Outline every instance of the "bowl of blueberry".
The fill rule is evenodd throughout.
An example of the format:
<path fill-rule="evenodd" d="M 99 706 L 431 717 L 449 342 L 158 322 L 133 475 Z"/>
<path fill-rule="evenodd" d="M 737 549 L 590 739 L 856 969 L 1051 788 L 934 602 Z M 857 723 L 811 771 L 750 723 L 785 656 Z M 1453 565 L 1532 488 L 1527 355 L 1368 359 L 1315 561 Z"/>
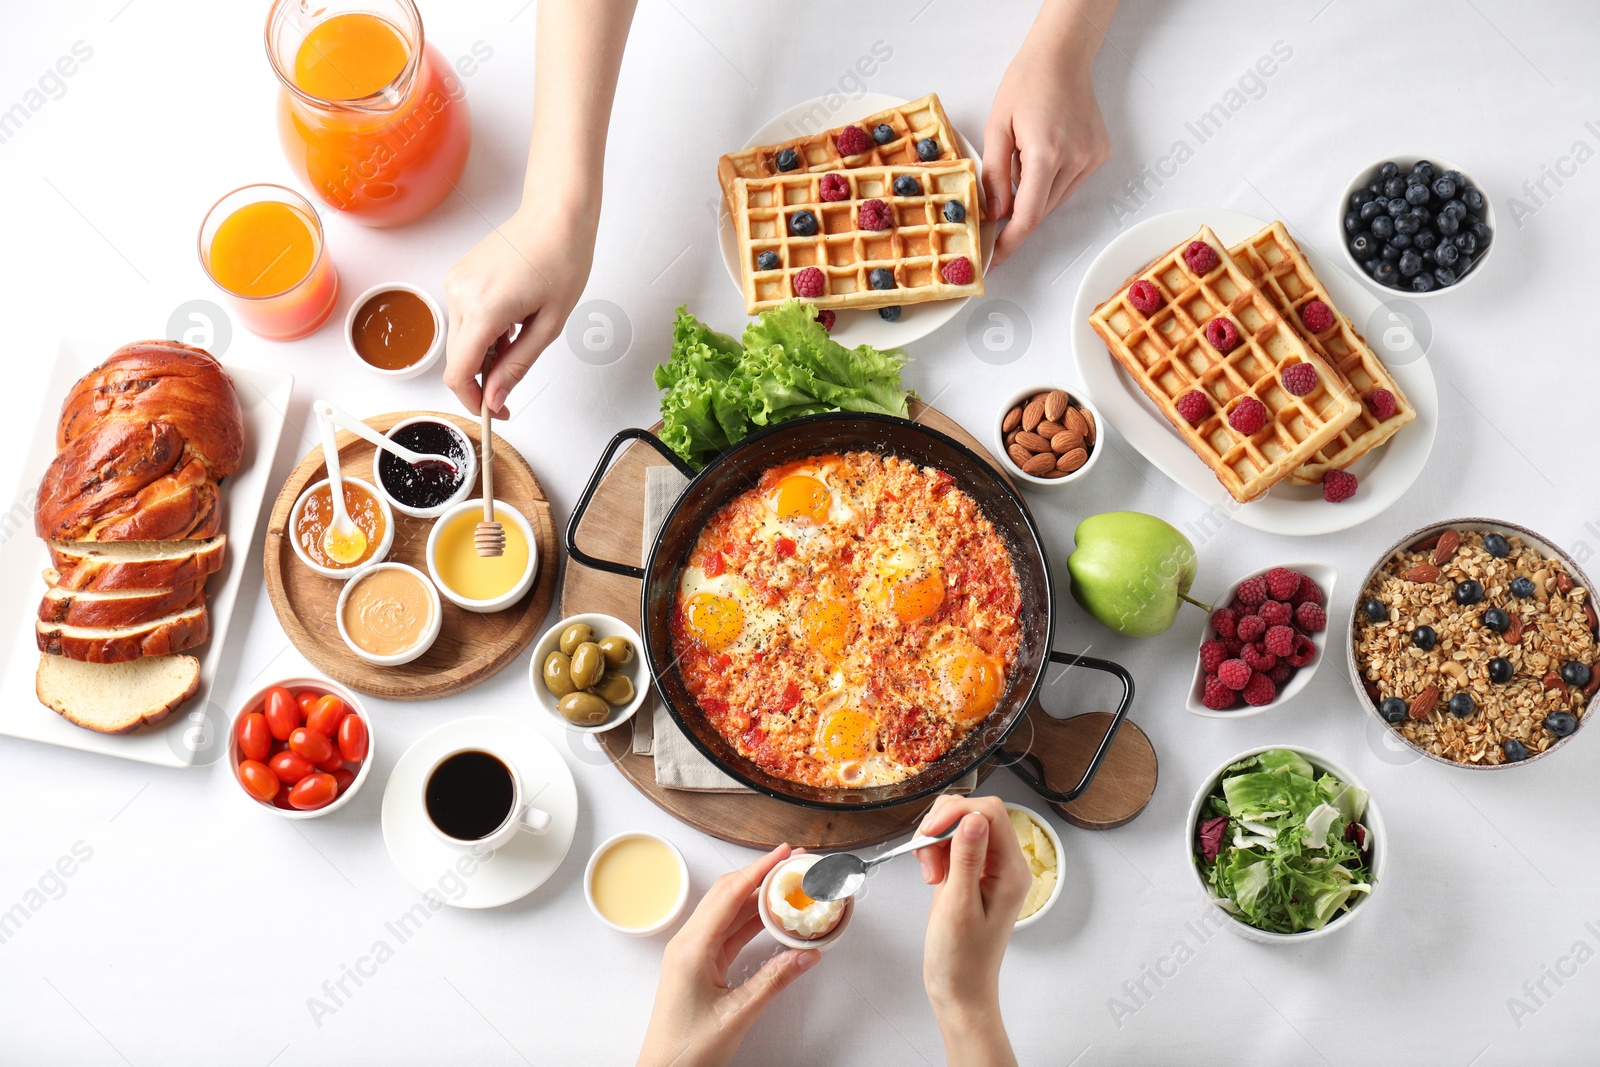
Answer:
<path fill-rule="evenodd" d="M 1482 273 L 1483 265 L 1492 248 L 1495 225 L 1493 207 L 1485 193 L 1449 161 L 1436 156 L 1428 158 L 1392 158 L 1362 170 L 1346 189 L 1340 210 L 1341 244 L 1352 267 L 1381 287 L 1413 297 L 1433 297 Z"/>

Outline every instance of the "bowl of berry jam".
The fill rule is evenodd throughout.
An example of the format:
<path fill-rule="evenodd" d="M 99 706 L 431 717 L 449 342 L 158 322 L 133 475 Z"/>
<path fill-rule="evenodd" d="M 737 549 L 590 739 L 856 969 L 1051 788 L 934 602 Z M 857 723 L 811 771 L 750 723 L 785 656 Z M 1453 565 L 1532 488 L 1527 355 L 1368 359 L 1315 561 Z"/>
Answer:
<path fill-rule="evenodd" d="M 418 454 L 443 456 L 455 466 L 453 470 L 443 464 L 411 465 L 389 452 L 380 450 L 375 461 L 376 479 L 380 492 L 395 510 L 415 518 L 435 518 L 468 496 L 477 481 L 478 465 L 474 444 L 463 431 L 440 416 L 418 416 L 402 420 L 389 430 L 385 436 Z"/>
<path fill-rule="evenodd" d="M 1380 289 L 1415 298 L 1431 297 L 1456 288 L 1481 274 L 1495 238 L 1495 213 L 1487 194 L 1451 162 L 1437 156 L 1422 158 L 1395 156 L 1361 170 L 1347 187 L 1339 209 L 1341 245 L 1352 268 Z"/>

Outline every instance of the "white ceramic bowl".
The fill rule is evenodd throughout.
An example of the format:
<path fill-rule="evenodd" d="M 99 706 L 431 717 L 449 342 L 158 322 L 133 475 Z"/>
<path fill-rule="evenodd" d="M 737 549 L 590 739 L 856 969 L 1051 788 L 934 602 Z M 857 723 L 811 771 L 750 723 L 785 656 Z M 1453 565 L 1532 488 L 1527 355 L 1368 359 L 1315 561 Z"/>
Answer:
<path fill-rule="evenodd" d="M 345 317 L 344 333 L 347 349 L 353 359 L 369 372 L 390 380 L 412 379 L 427 370 L 437 361 L 445 346 L 446 333 L 445 320 L 438 302 L 426 291 L 412 284 L 403 282 L 389 282 L 376 285 L 361 293 L 352 303 Z M 425 303 L 432 314 L 434 323 L 434 340 L 425 355 L 411 366 L 396 370 L 388 370 L 374 366 L 361 357 L 354 344 L 354 326 L 357 315 L 369 300 L 381 293 L 395 290 L 407 291 L 417 296 Z"/>
<path fill-rule="evenodd" d="M 363 569 L 385 560 L 393 545 L 395 526 L 393 511 L 384 495 L 372 484 L 362 479 L 346 476 L 341 480 L 361 487 L 374 496 L 378 503 L 385 525 L 384 533 L 377 548 L 368 559 L 357 565 L 343 568 L 331 568 L 315 562 L 308 556 L 295 532 L 306 502 L 314 491 L 328 484 L 328 479 L 324 478 L 308 486 L 297 499 L 290 513 L 287 534 L 294 552 L 302 563 L 317 574 L 340 581 L 345 581 Z"/>
<path fill-rule="evenodd" d="M 1453 162 L 1440 156 L 1395 155 L 1380 160 L 1359 171 L 1347 186 L 1339 202 L 1336 225 L 1340 249 L 1353 274 L 1385 297 L 1394 296 L 1410 299 L 1428 299 L 1456 292 L 1484 273 L 1486 262 L 1500 242 L 1492 199 L 1487 191 L 1466 171 Z M 1409 173 L 1413 165 L 1424 158 L 1434 165 L 1436 175 L 1453 170 L 1461 172 L 1468 182 L 1484 193 L 1485 207 L 1480 216 L 1490 231 L 1490 242 L 1487 249 L 1474 256 L 1474 264 L 1471 270 L 1452 285 L 1422 293 L 1407 289 L 1391 288 L 1380 283 L 1370 276 L 1349 250 L 1343 220 L 1348 211 L 1352 194 L 1365 188 L 1376 178 L 1382 164 L 1393 161 L 1400 167 L 1402 177 Z"/>
<path fill-rule="evenodd" d="M 1307 665 L 1298 669 L 1287 685 L 1280 689 L 1273 701 L 1261 706 L 1242 705 L 1226 710 L 1210 709 L 1203 704 L 1205 674 L 1200 663 L 1197 645 L 1195 656 L 1195 668 L 1186 702 L 1187 711 L 1200 716 L 1225 719 L 1247 717 L 1280 707 L 1304 690 L 1325 658 L 1330 628 L 1326 626 L 1322 631 L 1308 635 L 1317 649 L 1315 658 Z M 1323 605 L 1325 612 L 1332 602 L 1332 594 L 1337 578 L 1337 570 L 1331 565 L 1313 562 L 1294 562 L 1277 564 L 1247 574 L 1221 592 L 1212 603 L 1219 608 L 1231 603 L 1239 586 L 1249 579 L 1281 566 L 1307 575 L 1317 582 L 1323 593 Z M 1207 620 L 1202 635 L 1202 642 L 1216 636 Z"/>
<path fill-rule="evenodd" d="M 1104 448 L 1105 422 L 1100 412 L 1080 389 L 1067 389 L 1053 385 L 1036 385 L 1012 395 L 1001 408 L 994 424 L 994 444 L 996 457 L 1005 472 L 1023 488 L 1046 491 L 1061 489 L 1085 477 L 1097 463 Z M 1024 403 L 1039 393 L 1058 389 L 1068 393 L 1076 405 L 1086 409 L 1094 418 L 1095 440 L 1085 463 L 1078 470 L 1059 478 L 1043 478 L 1026 473 L 1009 456 L 1005 444 L 1003 426 L 1006 415 L 1012 408 Z"/>
<path fill-rule="evenodd" d="M 368 778 L 376 761 L 376 733 L 371 715 L 350 689 L 326 679 L 310 677 L 295 677 L 274 682 L 259 689 L 244 701 L 234 716 L 229 737 L 229 763 L 235 787 L 249 804 L 291 820 L 305 820 L 325 816 L 346 805 Z M 251 712 L 263 710 L 267 694 L 272 688 L 281 687 L 291 690 L 311 689 L 337 696 L 356 714 L 360 715 L 366 726 L 368 738 L 367 754 L 348 789 L 323 808 L 311 810 L 280 808 L 275 803 L 260 801 L 245 791 L 238 778 L 240 759 L 238 732 L 244 717 Z"/>
<path fill-rule="evenodd" d="M 1359 820 L 1372 837 L 1371 881 L 1374 887 L 1371 892 L 1359 895 L 1353 904 L 1319 929 L 1290 934 L 1261 930 L 1229 914 L 1216 901 L 1201 874 L 1195 847 L 1200 810 L 1228 767 L 1252 756 L 1274 749 L 1285 749 L 1298 753 L 1317 770 L 1329 772 L 1344 783 L 1365 790 L 1366 786 L 1343 765 L 1313 750 L 1290 744 L 1255 746 L 1226 760 L 1206 778 L 1190 804 L 1185 824 L 1184 861 L 1196 886 L 1205 900 L 1216 909 L 1225 926 L 1241 937 L 1266 944 L 1289 945 L 1318 939 L 1345 928 L 1358 916 L 1371 909 L 1374 897 L 1380 891 L 1387 862 L 1387 834 L 1376 800 L 1369 791 L 1367 809 Z"/>
<path fill-rule="evenodd" d="M 479 613 L 493 613 L 510 607 L 522 598 L 532 585 L 540 565 L 538 546 L 528 520 L 513 507 L 500 500 L 495 501 L 495 517 L 502 525 L 513 523 L 520 529 L 528 546 L 528 563 L 521 578 L 511 590 L 492 599 L 476 600 L 461 596 L 444 581 L 438 571 L 435 555 L 441 533 L 450 520 L 465 512 L 476 512 L 481 522 L 482 498 L 457 503 L 439 516 L 431 527 L 425 550 L 428 573 L 442 596 L 463 609 Z"/>
<path fill-rule="evenodd" d="M 1062 867 L 1063 860 L 1062 843 L 1057 833 L 1044 816 L 1034 810 L 1007 801 L 1005 805 L 1008 811 L 1020 812 L 1026 816 L 1036 825 L 1042 827 L 1047 838 L 1055 851 L 1056 863 L 1056 880 L 1053 890 L 1040 907 L 1032 915 L 1017 920 L 1014 929 L 1022 929 L 1035 924 L 1053 907 L 1061 895 L 1063 886 Z"/>
<path fill-rule="evenodd" d="M 529 671 L 529 679 L 535 701 L 539 707 L 568 730 L 578 733 L 602 733 L 613 729 L 630 720 L 644 703 L 650 691 L 651 680 L 645 663 L 642 639 L 632 627 L 613 616 L 597 613 L 584 613 L 565 618 L 546 630 L 534 646 Z M 570 722 L 557 709 L 558 700 L 544 685 L 542 674 L 544 662 L 551 652 L 558 649 L 560 633 L 575 622 L 589 625 L 598 638 L 623 637 L 631 643 L 635 651 L 633 660 L 622 668 L 634 686 L 634 699 L 627 704 L 614 708 L 610 718 L 597 726 L 583 726 Z"/>
<path fill-rule="evenodd" d="M 644 831 L 634 831 L 616 834 L 602 842 L 590 857 L 584 872 L 583 883 L 585 899 L 592 913 L 607 927 L 630 936 L 647 937 L 661 932 L 673 924 L 684 910 L 689 894 L 689 872 L 683 856 L 678 848 L 664 837 Z M 598 861 L 619 842 L 630 839 L 647 839 L 657 841 L 668 848 L 676 860 L 680 883 L 680 889 L 674 905 L 666 916 L 651 926 L 639 928 L 625 927 L 613 922 L 600 911 L 593 894 L 593 877 Z"/>
<path fill-rule="evenodd" d="M 444 502 L 432 508 L 414 508 L 400 502 L 391 495 L 378 472 L 379 457 L 374 456 L 374 472 L 380 494 L 393 509 L 411 517 L 426 519 L 435 518 L 464 500 L 476 485 L 478 472 L 477 448 L 474 442 L 457 427 L 448 421 L 434 416 L 418 416 L 398 422 L 386 433 L 386 437 L 393 438 L 398 431 L 418 423 L 436 423 L 442 425 L 452 432 L 465 447 L 465 458 L 461 463 L 464 475 L 461 486 Z"/>
<path fill-rule="evenodd" d="M 785 931 L 771 913 L 768 903 L 768 895 L 771 885 L 778 873 L 791 865 L 800 865 L 803 870 L 808 869 L 822 858 L 821 854 L 801 853 L 787 858 L 772 869 L 762 881 L 758 896 L 758 912 L 765 928 L 772 937 L 787 948 L 827 952 L 839 939 L 852 920 L 856 900 L 854 896 L 846 898 L 838 923 L 827 933 L 819 937 L 810 939 L 800 938 Z"/>
<path fill-rule="evenodd" d="M 437 589 L 427 576 L 409 565 L 396 562 L 384 562 L 362 568 L 345 584 L 336 603 L 335 619 L 339 634 L 351 651 L 361 659 L 379 666 L 397 666 L 416 660 L 431 647 L 440 633 L 442 622 L 442 607 Z M 387 656 L 368 652 L 355 642 L 348 631 L 344 617 L 346 603 L 357 583 L 354 579 L 363 577 L 370 572 L 397 569 L 413 575 L 421 584 L 429 599 L 430 619 L 418 642 L 404 652 Z"/>

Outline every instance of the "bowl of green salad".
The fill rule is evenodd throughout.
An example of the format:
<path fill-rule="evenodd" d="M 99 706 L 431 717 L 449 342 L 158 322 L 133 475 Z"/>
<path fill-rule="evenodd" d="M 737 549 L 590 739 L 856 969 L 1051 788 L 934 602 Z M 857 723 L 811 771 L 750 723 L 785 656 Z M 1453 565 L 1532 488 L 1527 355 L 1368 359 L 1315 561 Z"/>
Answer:
<path fill-rule="evenodd" d="M 1323 937 L 1346 926 L 1371 907 L 1370 897 L 1381 879 L 1387 853 L 1385 828 L 1376 804 L 1353 774 L 1337 761 L 1300 746 L 1283 745 L 1252 748 L 1230 759 L 1208 777 L 1189 807 L 1185 853 L 1201 892 L 1225 917 L 1225 926 L 1247 939 L 1270 944 L 1296 943 Z"/>

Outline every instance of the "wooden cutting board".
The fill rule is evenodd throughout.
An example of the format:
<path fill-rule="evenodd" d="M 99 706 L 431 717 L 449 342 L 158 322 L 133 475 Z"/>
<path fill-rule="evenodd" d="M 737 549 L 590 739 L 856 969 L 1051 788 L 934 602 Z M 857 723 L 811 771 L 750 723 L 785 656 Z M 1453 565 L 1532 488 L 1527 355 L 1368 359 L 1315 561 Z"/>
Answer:
<path fill-rule="evenodd" d="M 538 571 L 533 587 L 517 604 L 493 614 L 471 613 L 442 598 L 441 634 L 427 653 L 409 664 L 381 668 L 357 657 L 340 638 L 335 621 L 335 606 L 345 583 L 313 573 L 295 555 L 287 527 L 295 501 L 307 486 L 328 476 L 321 446 L 314 448 L 289 476 L 274 504 L 266 532 L 264 565 L 267 593 L 284 631 L 296 648 L 325 675 L 358 691 L 391 700 L 414 701 L 447 696 L 470 689 L 515 661 L 536 637 L 554 596 L 560 553 L 550 505 L 534 473 L 522 456 L 496 433 L 493 440 L 495 497 L 512 505 L 529 520 L 537 543 Z M 395 512 L 395 540 L 386 560 L 409 564 L 426 574 L 425 545 L 434 520 L 413 518 Z M 374 447 L 349 432 L 338 432 L 341 472 L 376 484 Z M 404 419 L 425 415 L 450 422 L 479 444 L 479 422 L 445 413 L 413 411 L 386 414 L 363 420 L 381 434 Z M 481 494 L 481 483 L 468 498 Z"/>

